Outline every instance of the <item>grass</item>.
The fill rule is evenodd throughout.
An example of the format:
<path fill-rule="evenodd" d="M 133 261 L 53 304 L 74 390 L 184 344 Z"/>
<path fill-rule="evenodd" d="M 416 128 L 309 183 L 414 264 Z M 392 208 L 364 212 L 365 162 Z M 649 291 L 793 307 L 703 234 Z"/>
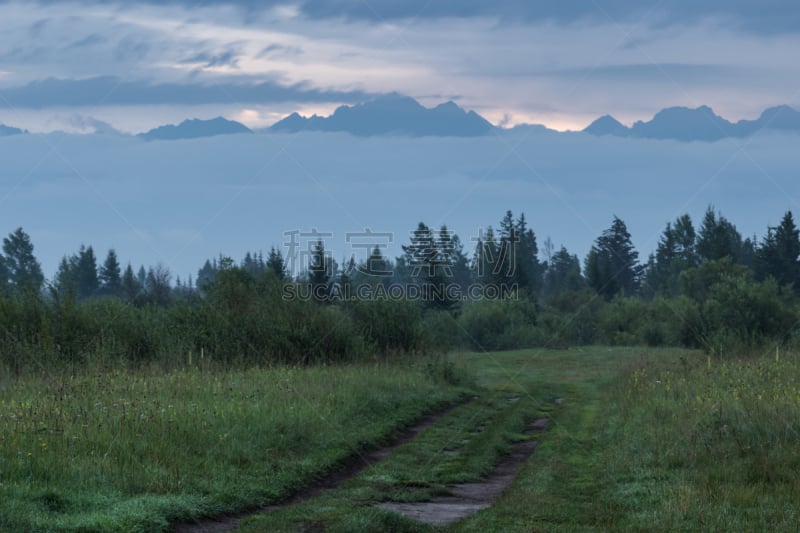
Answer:
<path fill-rule="evenodd" d="M 606 451 L 606 497 L 609 505 L 625 510 L 618 524 L 621 529 L 643 531 L 652 523 L 660 524 L 665 531 L 707 530 L 712 531 L 795 531 L 800 518 L 797 503 L 800 493 L 800 357 L 793 354 L 783 357 L 770 355 L 732 360 L 697 359 L 659 367 L 635 367 L 613 392 L 614 409 L 621 414 L 616 432 L 626 437 Z M 637 505 L 630 507 L 631 494 Z"/>
<path fill-rule="evenodd" d="M 494 506 L 450 528 L 454 531 L 521 531 L 565 532 L 582 531 L 796 531 L 799 517 L 797 502 L 800 495 L 800 356 L 781 356 L 777 361 L 774 354 L 743 359 L 709 359 L 698 351 L 594 348 L 565 355 L 563 365 L 555 363 L 553 353 L 533 354 L 527 368 L 536 369 L 551 386 L 563 387 L 566 403 L 555 414 L 555 423 L 515 481 Z M 574 363 L 583 356 L 583 365 Z"/>
<path fill-rule="evenodd" d="M 369 448 L 425 411 L 472 391 L 480 398 L 455 408 L 431 427 L 339 487 L 308 500 L 248 518 L 239 528 L 243 532 L 316 530 L 337 531 L 656 531 L 796 531 L 800 488 L 800 355 L 774 354 L 743 359 L 709 359 L 699 352 L 671 349 L 589 347 L 566 350 L 532 350 L 451 356 L 451 364 L 256 369 L 246 372 L 181 371 L 164 375 L 115 372 L 54 379 L 28 379 L 0 384 L 0 530 L 157 531 L 178 520 L 274 502 L 308 484 L 358 450 Z M 493 506 L 444 529 L 426 526 L 374 506 L 383 501 L 423 501 L 447 492 L 447 484 L 481 479 L 516 440 L 530 438 L 522 432 L 527 422 L 544 415 L 552 417 L 552 425 L 515 480 Z M 449 384 L 465 367 L 476 377 L 469 389 Z"/>
<path fill-rule="evenodd" d="M 374 446 L 425 411 L 457 399 L 465 390 L 442 381 L 442 368 L 395 364 L 259 369 L 214 372 L 191 369 L 167 373 L 110 371 L 78 376 L 63 375 L 0 381 L 0 531 L 162 531 L 177 521 L 238 510 L 278 501 L 333 469 L 347 457 Z M 445 367 L 447 375 L 452 377 L 453 368 Z"/>
<path fill-rule="evenodd" d="M 425 501 L 447 493 L 446 484 L 476 481 L 491 471 L 498 458 L 509 449 L 509 442 L 527 437 L 522 434 L 526 423 L 537 411 L 533 401 L 510 402 L 506 394 L 489 394 L 457 408 L 412 441 L 398 448 L 386 459 L 369 467 L 341 487 L 306 502 L 249 518 L 239 530 L 245 532 L 290 532 L 304 530 L 315 525 L 324 525 L 328 531 L 414 531 L 427 529 L 411 521 L 393 513 L 373 507 L 375 502 L 390 501 L 410 502 Z"/>

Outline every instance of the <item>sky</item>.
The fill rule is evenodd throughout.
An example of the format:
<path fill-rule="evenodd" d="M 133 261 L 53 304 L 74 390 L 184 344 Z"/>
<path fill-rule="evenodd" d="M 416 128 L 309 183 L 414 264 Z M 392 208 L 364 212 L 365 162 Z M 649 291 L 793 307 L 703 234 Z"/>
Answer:
<path fill-rule="evenodd" d="M 356 242 L 379 245 L 388 257 L 398 258 L 420 220 L 435 229 L 444 224 L 457 233 L 470 255 L 482 230 L 497 225 L 507 210 L 524 215 L 538 238 L 541 259 L 547 259 L 544 243 L 549 237 L 557 251 L 562 245 L 583 260 L 596 238 L 618 216 L 626 223 L 642 262 L 654 250 L 666 223 L 688 212 L 698 228 L 707 207 L 712 204 L 747 237 L 761 239 L 788 209 L 800 214 L 798 134 L 762 133 L 747 139 L 724 139 L 713 143 L 598 137 L 587 134 L 524 130 L 477 137 L 354 137 L 345 133 L 241 134 L 186 140 L 149 142 L 131 136 L 43 134 L 0 137 L 0 230 L 4 235 L 20 226 L 29 233 L 47 277 L 52 278 L 63 255 L 76 253 L 81 245 L 92 245 L 101 262 L 109 248 L 114 248 L 124 267 L 130 261 L 135 269 L 162 264 L 184 280 L 195 275 L 205 260 L 224 254 L 240 262 L 247 251 L 268 253 L 272 246 L 288 256 L 293 232 L 299 232 L 297 242 L 304 250 L 316 240 L 310 233 L 330 234 L 322 239 L 327 249 L 339 264 L 353 255 L 357 262 L 366 259 L 364 249 L 352 246 Z M 392 239 L 374 238 L 347 240 L 347 235 L 365 232 L 391 233 Z M 295 275 L 307 267 L 299 256 Z"/>
<path fill-rule="evenodd" d="M 789 210 L 800 214 L 797 135 L 762 132 L 751 138 L 692 143 L 601 137 L 528 128 L 474 138 L 362 138 L 324 133 L 236 135 L 191 140 L 150 142 L 115 132 L 136 133 L 185 119 L 224 116 L 255 128 L 267 126 L 292 112 L 327 114 L 340 105 L 357 103 L 385 93 L 404 93 L 429 106 L 452 100 L 502 126 L 539 122 L 559 131 L 581 129 L 599 116 L 610 113 L 627 125 L 669 106 L 709 106 L 729 120 L 757 117 L 765 107 L 788 104 L 800 109 L 800 69 L 795 68 L 800 42 L 800 6 L 787 1 L 704 0 L 579 0 L 569 1 L 477 0 L 115 1 L 0 1 L 0 123 L 28 129 L 34 134 L 0 138 L 0 236 L 22 226 L 30 235 L 47 277 L 52 279 L 61 258 L 91 244 L 100 258 L 113 247 L 124 264 L 152 266 L 161 263 L 185 280 L 207 259 L 223 254 L 240 261 L 246 251 L 285 249 L 287 231 L 333 233 L 329 249 L 338 261 L 353 251 L 346 241 L 347 232 L 392 233 L 385 254 L 396 258 L 419 221 L 455 230 L 470 251 L 479 232 L 498 223 L 507 209 L 525 214 L 541 245 L 548 239 L 582 258 L 615 214 L 626 222 L 642 261 L 654 250 L 664 224 L 687 212 L 698 222 L 711 204 L 748 236 L 759 238 Z"/>
<path fill-rule="evenodd" d="M 559 130 L 582 129 L 596 117 L 609 113 L 626 123 L 649 118 L 663 107 L 708 105 L 727 119 L 755 118 L 764 108 L 782 103 L 800 107 L 800 71 L 796 67 L 796 53 L 800 46 L 800 5 L 790 1 L 704 0 L 568 0 L 560 2 L 451 0 L 305 0 L 29 1 L 0 1 L 0 123 L 40 131 L 92 132 L 110 127 L 133 133 L 189 118 L 224 116 L 255 128 L 267 126 L 292 112 L 327 114 L 340 105 L 359 102 L 377 94 L 400 92 L 431 106 L 450 99 L 498 124 L 540 123 Z"/>

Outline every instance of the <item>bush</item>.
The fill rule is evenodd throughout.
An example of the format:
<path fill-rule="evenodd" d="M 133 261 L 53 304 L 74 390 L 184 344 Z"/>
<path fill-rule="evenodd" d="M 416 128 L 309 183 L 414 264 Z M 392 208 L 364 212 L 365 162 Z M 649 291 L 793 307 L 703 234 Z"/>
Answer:
<path fill-rule="evenodd" d="M 473 349 L 480 350 L 495 350 L 528 347 L 534 345 L 538 335 L 535 329 L 536 321 L 536 311 L 535 304 L 526 299 L 516 300 L 482 301 L 470 303 L 464 306 L 464 310 L 458 321 Z"/>

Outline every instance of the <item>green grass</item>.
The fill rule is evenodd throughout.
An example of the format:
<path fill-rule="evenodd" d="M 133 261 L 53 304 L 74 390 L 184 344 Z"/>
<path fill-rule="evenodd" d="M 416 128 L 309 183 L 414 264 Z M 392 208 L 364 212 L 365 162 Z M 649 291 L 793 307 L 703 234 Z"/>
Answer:
<path fill-rule="evenodd" d="M 508 491 L 492 507 L 450 528 L 454 531 L 540 531 L 544 532 L 605 531 L 796 531 L 800 520 L 797 502 L 800 495 L 800 358 L 794 355 L 776 361 L 774 355 L 747 359 L 711 360 L 697 351 L 593 348 L 559 355 L 555 353 L 528 354 L 534 364 L 524 365 L 552 387 L 564 391 L 565 405 L 555 412 L 555 423 Z M 489 379 L 501 384 L 506 365 L 502 364 Z M 521 356 L 498 354 L 494 358 L 504 358 L 519 365 Z M 479 365 L 490 368 L 491 360 Z"/>
<path fill-rule="evenodd" d="M 771 355 L 726 361 L 702 358 L 665 365 L 634 368 L 616 388 L 613 395 L 614 409 L 621 414 L 617 423 L 617 445 L 606 450 L 603 458 L 608 465 L 604 474 L 608 504 L 624 510 L 617 524 L 620 529 L 646 531 L 649 524 L 658 523 L 663 531 L 796 531 L 800 520 L 797 503 L 800 497 L 800 357 L 792 355 L 777 359 Z"/>
<path fill-rule="evenodd" d="M 336 466 L 347 457 L 374 446 L 425 411 L 457 399 L 465 390 L 442 381 L 442 366 L 401 364 L 261 369 L 207 372 L 194 369 L 163 374 L 116 371 L 86 375 L 8 380 L 0 381 L 0 531 L 159 531 L 180 520 L 238 510 L 280 500 Z M 446 366 L 450 378 L 454 370 Z"/>
<path fill-rule="evenodd" d="M 800 516 L 800 355 L 770 355 L 745 359 L 709 359 L 699 352 L 673 349 L 588 347 L 566 350 L 528 350 L 482 354 L 462 354 L 431 364 L 258 369 L 238 372 L 183 371 L 166 374 L 102 373 L 73 377 L 0 382 L 0 530 L 158 531 L 179 520 L 273 502 L 309 484 L 358 450 L 368 449 L 433 406 L 453 401 L 469 389 L 480 397 L 458 407 L 381 462 L 367 468 L 340 487 L 306 501 L 246 519 L 242 532 L 317 530 L 338 531 L 459 531 L 560 532 L 589 531 L 793 531 Z M 511 486 L 491 507 L 447 528 L 430 528 L 374 506 L 381 501 L 422 501 L 447 493 L 447 484 L 481 479 L 515 441 L 531 437 L 522 433 L 528 421 L 545 415 L 553 418 L 550 428 Z M 464 368 L 476 378 L 469 388 L 448 385 Z"/>
<path fill-rule="evenodd" d="M 390 501 L 411 502 L 428 500 L 435 496 L 447 493 L 446 484 L 479 480 L 491 471 L 498 458 L 508 450 L 511 442 L 529 437 L 522 434 L 526 424 L 538 411 L 532 400 L 510 402 L 507 394 L 489 394 L 457 408 L 412 441 L 398 448 L 386 459 L 369 467 L 339 488 L 306 502 L 250 518 L 239 530 L 249 532 L 267 531 L 276 532 L 292 532 L 323 524 L 329 531 L 416 531 L 425 528 L 396 514 L 373 507 L 375 502 Z M 445 450 L 458 453 L 446 454 Z"/>

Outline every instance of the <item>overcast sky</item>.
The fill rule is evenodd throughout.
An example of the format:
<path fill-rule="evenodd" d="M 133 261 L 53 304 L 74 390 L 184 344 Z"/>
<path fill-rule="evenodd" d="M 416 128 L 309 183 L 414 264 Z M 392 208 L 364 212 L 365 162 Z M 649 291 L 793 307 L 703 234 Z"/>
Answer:
<path fill-rule="evenodd" d="M 254 127 L 265 126 L 293 111 L 327 113 L 340 104 L 362 101 L 372 95 L 396 91 L 431 105 L 451 99 L 499 124 L 540 123 L 559 129 L 581 129 L 599 115 L 610 113 L 626 123 L 649 118 L 663 106 L 708 104 L 727 119 L 754 118 L 766 107 L 778 104 L 800 105 L 800 69 L 795 68 L 800 42 L 800 6 L 790 1 L 595 0 L 553 1 L 507 0 L 450 0 L 216 1 L 190 1 L 0 2 L 0 123 L 36 130 L 92 131 L 106 123 L 129 133 L 192 117 L 209 118 L 222 115 Z"/>

